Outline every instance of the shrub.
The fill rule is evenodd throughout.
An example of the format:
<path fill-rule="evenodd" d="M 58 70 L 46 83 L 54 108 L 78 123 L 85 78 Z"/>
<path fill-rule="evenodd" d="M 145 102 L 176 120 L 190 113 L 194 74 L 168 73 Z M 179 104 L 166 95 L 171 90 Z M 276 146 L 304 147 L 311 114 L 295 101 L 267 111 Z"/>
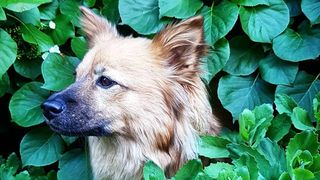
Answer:
<path fill-rule="evenodd" d="M 209 55 L 203 59 L 203 79 L 212 94 L 216 94 L 223 107 L 229 111 L 235 124 L 239 123 L 240 132 L 223 131 L 221 135 L 215 137 L 207 136 L 200 139 L 200 155 L 211 158 L 231 158 L 232 163 L 213 163 L 203 169 L 200 160 L 190 160 L 177 174 L 174 179 L 195 178 L 241 179 L 274 178 L 288 179 L 293 178 L 319 178 L 318 159 L 319 99 L 316 95 L 320 88 L 320 65 L 319 61 L 320 49 L 320 4 L 318 0 L 187 0 L 180 1 L 162 0 L 80 0 L 17 0 L 0 2 L 0 87 L 1 107 L 9 107 L 12 124 L 6 110 L 0 110 L 4 115 L 4 123 L 1 127 L 0 135 L 4 137 L 8 136 L 9 140 L 21 140 L 13 137 L 20 133 L 12 130 L 22 131 L 23 137 L 19 147 L 9 148 L 9 151 L 16 151 L 21 159 L 21 165 L 16 154 L 11 154 L 6 160 L 1 160 L 0 173 L 1 179 L 35 179 L 39 177 L 46 179 L 72 179 L 76 173 L 80 179 L 86 179 L 90 177 L 86 153 L 82 145 L 82 140 L 75 137 L 65 137 L 52 132 L 44 125 L 40 105 L 49 95 L 51 91 L 62 90 L 74 81 L 74 69 L 87 51 L 87 44 L 79 23 L 79 5 L 84 5 L 107 18 L 116 25 L 121 34 L 138 36 L 151 37 L 167 24 L 179 19 L 185 19 L 195 15 L 203 15 L 205 38 L 210 47 Z M 164 179 L 163 172 L 151 162 L 147 162 L 144 173 L 146 179 Z M 213 87 L 215 82 L 219 82 L 217 90 Z M 8 154 L 7 149 L 0 153 Z M 271 105 L 274 101 L 276 109 Z"/>

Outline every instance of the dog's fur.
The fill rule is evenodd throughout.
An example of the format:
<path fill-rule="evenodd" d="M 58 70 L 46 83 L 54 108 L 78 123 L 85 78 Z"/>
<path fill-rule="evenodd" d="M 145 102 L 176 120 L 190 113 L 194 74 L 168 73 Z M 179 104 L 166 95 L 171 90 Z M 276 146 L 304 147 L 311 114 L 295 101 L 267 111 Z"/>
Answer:
<path fill-rule="evenodd" d="M 96 15 L 86 8 L 81 7 L 83 29 L 88 38 L 90 49 L 76 70 L 76 82 L 65 90 L 52 96 L 49 100 L 59 99 L 65 103 L 65 109 L 62 113 L 47 121 L 51 128 L 58 132 L 68 135 L 79 135 L 83 134 L 88 136 L 91 163 L 94 179 L 141 179 L 143 165 L 147 160 L 151 160 L 165 170 L 167 177 L 173 175 L 186 161 L 197 157 L 197 142 L 200 134 L 217 134 L 220 128 L 217 120 L 213 115 L 207 96 L 206 90 L 199 76 L 200 72 L 199 68 L 200 60 L 206 53 L 207 48 L 203 39 L 203 17 L 195 17 L 177 24 L 169 25 L 151 40 L 144 38 L 121 37 L 115 28 L 105 19 Z M 96 81 L 102 75 L 114 80 L 116 84 L 107 89 L 97 86 Z M 91 130 L 97 127 L 100 129 Z"/>

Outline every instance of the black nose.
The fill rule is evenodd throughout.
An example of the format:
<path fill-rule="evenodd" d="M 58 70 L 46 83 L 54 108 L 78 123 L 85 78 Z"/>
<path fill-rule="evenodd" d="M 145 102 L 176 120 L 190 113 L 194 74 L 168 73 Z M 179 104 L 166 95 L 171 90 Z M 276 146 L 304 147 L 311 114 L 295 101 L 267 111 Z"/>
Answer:
<path fill-rule="evenodd" d="M 43 109 L 44 115 L 48 120 L 50 120 L 56 117 L 61 113 L 63 112 L 66 106 L 64 101 L 59 99 L 54 99 L 52 100 L 48 100 L 41 104 L 41 108 Z"/>

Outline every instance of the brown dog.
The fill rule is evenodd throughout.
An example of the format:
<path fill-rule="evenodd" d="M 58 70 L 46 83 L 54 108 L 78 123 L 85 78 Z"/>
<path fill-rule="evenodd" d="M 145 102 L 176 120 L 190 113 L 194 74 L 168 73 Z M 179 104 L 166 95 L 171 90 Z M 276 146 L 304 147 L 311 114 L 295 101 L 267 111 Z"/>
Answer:
<path fill-rule="evenodd" d="M 141 179 L 144 162 L 151 160 L 164 169 L 168 177 L 174 174 L 186 161 L 197 157 L 197 142 L 200 134 L 217 134 L 220 128 L 217 119 L 213 117 L 211 108 L 207 98 L 206 90 L 199 76 L 199 70 L 200 58 L 204 56 L 207 48 L 203 39 L 203 17 L 195 17 L 174 25 L 169 26 L 163 30 L 151 40 L 144 38 L 121 37 L 113 26 L 105 19 L 96 15 L 86 8 L 80 7 L 83 14 L 82 24 L 89 41 L 90 49 L 76 70 L 76 82 L 63 91 L 53 95 L 42 105 L 47 122 L 54 131 L 66 135 L 83 135 L 88 136 L 92 170 L 95 179 Z"/>

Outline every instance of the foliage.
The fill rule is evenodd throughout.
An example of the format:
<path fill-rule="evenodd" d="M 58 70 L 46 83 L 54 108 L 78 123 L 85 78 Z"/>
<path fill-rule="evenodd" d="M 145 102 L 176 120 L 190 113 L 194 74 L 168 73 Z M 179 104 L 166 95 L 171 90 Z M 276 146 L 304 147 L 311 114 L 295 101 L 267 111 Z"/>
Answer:
<path fill-rule="evenodd" d="M 199 179 L 200 177 L 204 179 L 302 179 L 320 179 L 320 168 L 319 163 L 320 157 L 319 148 L 320 144 L 318 134 L 320 122 L 315 123 L 316 128 L 312 123 L 307 111 L 297 106 L 296 102 L 288 96 L 283 94 L 277 94 L 275 104 L 279 114 L 274 116 L 275 113 L 271 104 L 264 104 L 257 106 L 252 110 L 246 109 L 239 115 L 239 133 L 228 130 L 223 131 L 219 136 L 202 136 L 199 146 L 199 152 L 203 157 L 212 158 L 229 158 L 233 161 L 231 163 L 221 162 L 216 162 L 202 168 L 201 160 L 191 160 L 181 168 L 172 179 Z M 160 175 L 164 172 L 153 163 L 146 163 L 144 170 L 144 177 L 156 179 L 165 179 Z M 319 105 L 318 101 L 320 94 L 319 92 L 316 99 L 315 97 L 313 107 L 315 117 L 319 112 Z"/>
<path fill-rule="evenodd" d="M 319 177 L 318 163 L 320 156 L 314 148 L 318 147 L 318 126 L 314 127 L 320 120 L 320 95 L 316 96 L 320 88 L 319 76 L 320 34 L 320 4 L 318 0 L 181 0 L 174 1 L 164 0 L 10 0 L 0 1 L 0 98 L 0 105 L 9 107 L 13 126 L 22 126 L 27 132 L 21 140 L 20 147 L 21 165 L 12 165 L 10 159 L 17 156 L 11 154 L 6 162 L 2 160 L 0 171 L 1 179 L 26 179 L 40 176 L 45 178 L 71 179 L 69 172 L 76 168 L 77 174 L 85 179 L 89 177 L 87 157 L 83 148 L 79 148 L 80 139 L 61 136 L 52 132 L 44 125 L 40 105 L 52 91 L 62 90 L 74 81 L 74 69 L 83 57 L 87 49 L 86 40 L 80 28 L 79 16 L 80 16 L 79 5 L 83 5 L 104 16 L 117 26 L 121 34 L 147 37 L 151 37 L 167 24 L 179 19 L 185 19 L 195 15 L 202 15 L 204 20 L 205 41 L 210 45 L 208 57 L 203 58 L 202 77 L 210 91 L 214 91 L 214 82 L 218 82 L 217 94 L 222 106 L 232 114 L 234 123 L 239 123 L 240 132 L 225 131 L 218 137 L 203 137 L 199 147 L 200 155 L 211 158 L 232 158 L 232 164 L 219 162 L 204 168 L 199 160 L 190 161 L 176 174 L 175 179 L 185 179 L 188 174 L 195 179 L 236 179 L 279 178 L 283 179 L 305 177 Z M 144 178 L 149 179 L 164 179 L 163 172 L 151 162 L 146 164 Z M 0 129 L 7 129 L 6 135 L 13 134 L 7 126 Z M 53 167 L 54 171 L 44 172 L 44 166 L 48 169 Z M 274 101 L 276 106 L 276 112 L 271 105 Z M 300 138 L 305 143 L 300 145 Z M 285 143 L 291 138 L 289 144 Z M 9 104 L 6 99 L 11 99 Z M 5 119 L 6 123 L 11 119 Z"/>

